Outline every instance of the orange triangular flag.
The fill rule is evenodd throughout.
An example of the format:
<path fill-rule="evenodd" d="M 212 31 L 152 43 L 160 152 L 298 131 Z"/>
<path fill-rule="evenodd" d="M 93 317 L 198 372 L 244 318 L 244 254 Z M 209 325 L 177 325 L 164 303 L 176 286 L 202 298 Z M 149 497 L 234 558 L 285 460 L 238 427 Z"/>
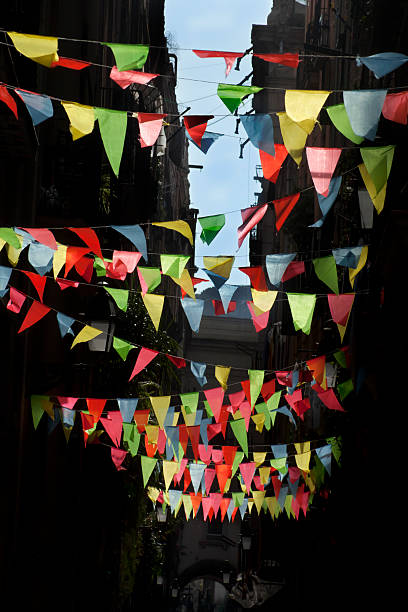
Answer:
<path fill-rule="evenodd" d="M 218 464 L 220 465 L 215 465 L 215 469 L 221 493 L 224 493 L 225 486 L 227 481 L 231 476 L 232 471 L 232 467 L 231 465 L 223 464 Z"/>
<path fill-rule="evenodd" d="M 276 183 L 281 167 L 286 158 L 288 154 L 286 147 L 282 144 L 275 144 L 275 157 L 259 149 L 260 159 L 264 178 L 274 183 Z"/>

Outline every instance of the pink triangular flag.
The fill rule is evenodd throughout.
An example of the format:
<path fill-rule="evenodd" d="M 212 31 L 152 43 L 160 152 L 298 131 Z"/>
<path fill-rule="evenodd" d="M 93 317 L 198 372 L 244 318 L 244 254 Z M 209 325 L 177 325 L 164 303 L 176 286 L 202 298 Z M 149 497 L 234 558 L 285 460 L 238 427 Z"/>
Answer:
<path fill-rule="evenodd" d="M 294 467 L 288 467 L 289 479 L 291 483 L 295 483 L 297 481 L 300 476 L 300 469 L 296 466 L 292 466 Z"/>
<path fill-rule="evenodd" d="M 113 462 L 115 466 L 118 471 L 123 470 L 127 469 L 121 466 L 128 452 L 122 449 L 111 447 L 111 457 Z"/>
<path fill-rule="evenodd" d="M 237 392 L 229 394 L 229 399 L 231 403 L 233 409 L 233 413 L 235 413 L 245 399 L 245 394 L 244 390 L 242 390 Z"/>
<path fill-rule="evenodd" d="M 226 65 L 226 69 L 225 76 L 227 77 L 233 67 L 234 63 L 237 58 L 243 57 L 244 53 L 218 51 L 204 50 L 199 50 L 193 49 L 193 51 L 198 57 L 203 58 L 208 58 L 223 57 L 225 61 Z"/>
<path fill-rule="evenodd" d="M 387 94 L 383 107 L 382 112 L 383 116 L 387 119 L 407 126 L 408 118 L 408 94 L 407 90 L 402 92 L 392 93 Z"/>
<path fill-rule="evenodd" d="M 135 252 L 131 251 L 119 251 L 115 250 L 113 253 L 112 263 L 114 268 L 119 264 L 124 264 L 128 273 L 132 273 L 135 269 L 139 261 L 142 256 L 140 252 L 136 251 Z"/>
<path fill-rule="evenodd" d="M 328 294 L 327 296 L 331 314 L 334 322 L 337 324 L 344 326 L 346 325 L 351 309 L 353 305 L 355 294 L 353 293 L 351 294 Z"/>
<path fill-rule="evenodd" d="M 76 288 L 79 286 L 79 282 L 74 281 L 66 279 L 58 278 L 56 278 L 56 281 L 62 291 L 70 287 L 72 287 Z"/>
<path fill-rule="evenodd" d="M 250 419 L 251 414 L 252 410 L 249 401 L 245 401 L 240 405 L 239 409 L 241 414 L 245 421 L 246 431 L 248 432 L 249 429 Z"/>
<path fill-rule="evenodd" d="M 158 351 L 156 351 L 142 347 L 139 353 L 133 370 L 129 379 L 129 382 L 136 375 L 140 372 L 158 355 Z"/>
<path fill-rule="evenodd" d="M 305 272 L 305 265 L 304 261 L 291 261 L 287 267 L 281 279 L 282 283 L 287 281 Z"/>
<path fill-rule="evenodd" d="M 150 81 L 160 75 L 158 74 L 149 73 L 138 71 L 119 71 L 116 66 L 113 66 L 110 73 L 110 78 L 119 85 L 122 89 L 126 89 L 130 84 L 135 83 L 145 85 Z"/>
<path fill-rule="evenodd" d="M 224 395 L 224 389 L 221 387 L 220 387 L 203 391 L 212 411 L 215 419 L 217 423 L 219 422 Z"/>
<path fill-rule="evenodd" d="M 61 406 L 72 410 L 78 399 L 79 398 L 67 397 L 57 396 L 58 401 Z"/>
<path fill-rule="evenodd" d="M 167 114 L 145 113 L 138 112 L 138 118 L 140 134 L 139 138 L 141 147 L 146 147 L 154 145 L 159 135 L 162 128 L 163 119 Z"/>
<path fill-rule="evenodd" d="M 251 485 L 255 471 L 256 467 L 256 463 L 254 462 L 249 462 L 245 463 L 241 463 L 239 466 L 241 473 L 243 479 L 245 484 L 248 495 L 250 493 Z"/>
<path fill-rule="evenodd" d="M 208 516 L 210 510 L 212 510 L 212 499 L 209 497 L 203 497 L 202 499 L 202 503 L 204 520 L 207 520 Z"/>
<path fill-rule="evenodd" d="M 204 462 L 208 466 L 211 461 L 213 447 L 209 444 L 207 448 L 203 444 L 199 444 L 198 448 L 200 460 Z"/>
<path fill-rule="evenodd" d="M 333 410 L 344 411 L 343 407 L 342 407 L 337 398 L 332 388 L 328 389 L 328 390 L 318 393 L 319 398 L 329 409 Z"/>
<path fill-rule="evenodd" d="M 212 500 L 212 506 L 214 511 L 214 515 L 216 518 L 220 507 L 220 506 L 222 498 L 222 494 L 220 493 L 210 493 L 210 497 Z"/>
<path fill-rule="evenodd" d="M 215 465 L 219 465 L 223 463 L 223 453 L 221 449 L 213 449 L 212 452 L 212 460 Z"/>
<path fill-rule="evenodd" d="M 15 313 L 19 313 L 25 301 L 26 297 L 25 295 L 13 287 L 10 287 L 9 300 L 6 307 L 10 311 Z"/>
<path fill-rule="evenodd" d="M 41 319 L 50 311 L 50 308 L 34 300 L 24 319 L 18 332 L 19 333 L 38 322 Z"/>
<path fill-rule="evenodd" d="M 229 497 L 223 497 L 221 501 L 220 509 L 221 523 L 224 519 L 230 504 L 231 500 Z"/>
<path fill-rule="evenodd" d="M 122 426 L 123 420 L 120 411 L 109 411 L 106 418 L 100 418 L 100 421 L 104 428 L 106 432 L 109 436 L 115 445 L 115 446 L 119 448 L 121 440 L 122 430 Z"/>
<path fill-rule="evenodd" d="M 207 493 L 208 494 L 210 490 L 216 474 L 215 469 L 211 468 L 206 468 L 204 472 L 204 477 L 205 489 Z"/>
<path fill-rule="evenodd" d="M 49 247 L 54 250 L 57 250 L 57 244 L 54 236 L 51 231 L 45 228 L 30 228 L 22 227 L 20 228 L 27 232 L 38 242 Z"/>
<path fill-rule="evenodd" d="M 337 148 L 306 147 L 306 152 L 309 168 L 316 191 L 325 197 L 327 197 L 332 176 L 341 154 L 341 149 Z"/>
<path fill-rule="evenodd" d="M 253 309 L 253 302 L 248 301 L 247 303 L 249 311 L 250 311 L 252 319 L 255 329 L 257 333 L 261 331 L 267 327 L 269 319 L 270 311 L 267 311 L 258 315 L 257 315 Z"/>
<path fill-rule="evenodd" d="M 208 439 L 209 441 L 217 435 L 222 432 L 222 424 L 220 423 L 215 423 L 207 426 L 207 433 Z"/>
<path fill-rule="evenodd" d="M 269 204 L 265 204 L 257 206 L 251 207 L 241 210 L 241 215 L 243 223 L 238 227 L 238 248 L 240 248 L 244 239 L 253 227 L 258 224 L 265 214 L 268 209 Z"/>
<path fill-rule="evenodd" d="M 187 458 L 183 458 L 180 463 L 180 470 L 175 474 L 174 479 L 175 484 L 180 484 L 181 479 L 183 475 L 188 462 L 188 460 Z"/>

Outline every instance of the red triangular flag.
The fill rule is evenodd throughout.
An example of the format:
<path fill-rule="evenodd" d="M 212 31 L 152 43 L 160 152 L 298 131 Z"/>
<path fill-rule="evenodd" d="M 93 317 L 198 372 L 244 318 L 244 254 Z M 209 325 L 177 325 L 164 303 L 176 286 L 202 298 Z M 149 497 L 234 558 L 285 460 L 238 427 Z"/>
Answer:
<path fill-rule="evenodd" d="M 244 380 L 246 381 L 241 381 L 241 385 L 244 392 L 247 400 L 250 404 L 251 400 L 250 393 L 250 381 L 248 380 Z"/>
<path fill-rule="evenodd" d="M 104 408 L 107 400 L 103 399 L 87 398 L 86 400 L 88 407 L 89 413 L 93 416 L 94 424 L 98 422 L 100 418 Z"/>
<path fill-rule="evenodd" d="M 199 452 L 198 448 L 200 437 L 200 425 L 196 426 L 193 426 L 187 427 L 188 434 L 191 442 L 192 447 L 195 460 L 198 461 Z"/>
<path fill-rule="evenodd" d="M 207 465 L 209 465 L 211 461 L 213 447 L 209 444 L 207 448 L 203 444 L 199 444 L 199 448 L 198 446 L 200 460 L 204 462 Z"/>
<path fill-rule="evenodd" d="M 92 250 L 89 248 L 82 247 L 68 246 L 67 250 L 66 255 L 65 269 L 64 278 L 66 278 L 69 272 L 76 263 L 83 257 Z"/>
<path fill-rule="evenodd" d="M 184 454 L 186 453 L 188 442 L 188 433 L 186 425 L 184 423 L 179 425 L 179 442 L 183 448 Z"/>
<path fill-rule="evenodd" d="M 282 483 L 278 476 L 274 476 L 273 474 L 271 478 L 275 494 L 275 497 L 278 498 L 281 489 Z"/>
<path fill-rule="evenodd" d="M 231 477 L 232 469 L 231 465 L 224 464 L 220 464 L 215 466 L 216 475 L 218 480 L 219 486 L 221 493 L 224 493 L 225 486 L 229 478 Z"/>
<path fill-rule="evenodd" d="M 262 204 L 264 205 L 255 206 L 240 210 L 243 223 L 238 227 L 238 248 L 240 248 L 244 239 L 253 227 L 259 223 L 265 214 L 268 209 L 269 204 Z"/>
<path fill-rule="evenodd" d="M 244 53 L 218 51 L 206 50 L 199 50 L 193 49 L 193 51 L 198 57 L 202 58 L 206 58 L 223 57 L 225 61 L 226 65 L 226 69 L 225 76 L 227 77 L 233 66 L 236 59 L 242 57 L 243 57 Z"/>
<path fill-rule="evenodd" d="M 191 483 L 191 477 L 190 472 L 188 468 L 187 467 L 184 471 L 184 482 L 183 491 L 186 492 Z"/>
<path fill-rule="evenodd" d="M 220 507 L 221 515 L 221 521 L 225 520 L 224 519 L 230 504 L 231 500 L 229 497 L 223 497 L 221 501 Z"/>
<path fill-rule="evenodd" d="M 163 429 L 159 428 L 157 446 L 159 454 L 163 455 L 165 452 L 166 443 L 167 439 L 165 432 Z"/>
<path fill-rule="evenodd" d="M 49 247 L 54 250 L 57 250 L 57 244 L 54 236 L 51 231 L 45 228 L 30 228 L 22 227 L 20 228 L 27 232 L 38 242 Z"/>
<path fill-rule="evenodd" d="M 62 67 L 75 70 L 80 70 L 91 65 L 91 63 L 80 60 L 69 58 L 61 57 L 61 55 L 57 61 L 52 62 L 51 68 L 58 67 Z"/>
<path fill-rule="evenodd" d="M 228 305 L 227 313 L 226 314 L 221 300 L 212 300 L 213 305 L 214 309 L 214 314 L 217 316 L 224 315 L 235 311 L 236 309 L 236 303 L 235 301 L 231 301 Z"/>
<path fill-rule="evenodd" d="M 221 409 L 223 401 L 224 395 L 224 390 L 221 386 L 216 388 L 207 390 L 204 390 L 204 393 L 211 409 L 214 415 L 216 422 L 218 423 L 220 419 Z"/>
<path fill-rule="evenodd" d="M 275 393 L 275 390 L 276 380 L 274 379 L 271 380 L 263 383 L 262 387 L 261 388 L 261 394 L 265 402 Z"/>
<path fill-rule="evenodd" d="M 107 434 L 108 434 L 115 446 L 119 448 L 121 440 L 122 430 L 122 426 L 123 420 L 120 411 L 109 411 L 107 418 L 100 418 L 100 421 L 104 428 Z"/>
<path fill-rule="evenodd" d="M 79 286 L 79 282 L 66 279 L 56 278 L 56 281 L 59 286 L 61 290 L 65 290 L 66 288 L 73 287 L 77 288 Z"/>
<path fill-rule="evenodd" d="M 252 267 L 240 267 L 239 270 L 248 276 L 250 279 L 252 287 L 258 291 L 268 291 L 268 289 L 265 278 L 264 272 L 262 266 L 256 266 Z"/>
<path fill-rule="evenodd" d="M 10 286 L 9 296 L 9 300 L 6 306 L 8 310 L 15 313 L 19 313 L 25 301 L 26 297 L 24 294 L 13 287 Z"/>
<path fill-rule="evenodd" d="M 248 301 L 247 304 L 249 310 L 251 314 L 252 319 L 255 329 L 256 333 L 258 333 L 267 327 L 269 321 L 269 317 L 270 311 L 267 311 L 258 315 L 254 312 L 253 307 L 253 303 Z"/>
<path fill-rule="evenodd" d="M 90 249 L 94 253 L 101 259 L 103 260 L 103 256 L 101 250 L 99 240 L 95 232 L 92 228 L 76 228 L 70 227 L 68 229 L 78 235 L 81 239 Z"/>
<path fill-rule="evenodd" d="M 141 433 L 146 430 L 145 429 L 146 424 L 147 425 L 150 413 L 150 412 L 149 408 L 145 410 L 136 410 L 133 416 L 133 418 L 137 426 L 138 432 Z"/>
<path fill-rule="evenodd" d="M 158 355 L 158 351 L 156 351 L 142 347 L 139 353 L 134 367 L 130 377 L 129 381 L 142 370 Z"/>
<path fill-rule="evenodd" d="M 301 274 L 305 272 L 305 266 L 304 261 L 293 261 L 291 262 L 290 262 L 285 271 L 281 279 L 282 283 Z"/>
<path fill-rule="evenodd" d="M 121 466 L 128 452 L 122 449 L 111 447 L 111 457 L 113 462 L 115 466 L 118 471 L 123 470 L 125 470 L 125 468 Z"/>
<path fill-rule="evenodd" d="M 346 325 L 351 309 L 353 305 L 355 294 L 328 294 L 327 296 L 331 314 L 334 322 L 337 324 L 344 326 Z"/>
<path fill-rule="evenodd" d="M 312 373 L 314 380 L 320 385 L 324 384 L 325 380 L 325 369 L 326 359 L 325 354 L 321 356 L 317 357 L 310 360 L 306 361 L 307 366 Z"/>
<path fill-rule="evenodd" d="M 337 398 L 332 388 L 328 389 L 328 390 L 318 393 L 319 398 L 329 409 L 333 410 L 344 411 L 343 407 L 342 407 Z"/>
<path fill-rule="evenodd" d="M 20 333 L 37 322 L 45 316 L 50 310 L 50 308 L 36 301 L 33 301 L 32 305 L 27 313 L 19 330 L 18 329 L 18 333 Z"/>
<path fill-rule="evenodd" d="M 43 276 L 40 275 L 33 272 L 26 271 L 22 271 L 30 280 L 34 286 L 37 292 L 41 302 L 43 301 L 43 296 L 44 290 L 46 283 L 47 277 Z"/>
<path fill-rule="evenodd" d="M 209 120 L 214 118 L 213 115 L 204 116 L 184 116 L 183 118 L 185 127 L 190 136 L 195 143 L 201 148 L 201 140 L 207 126 L 207 123 Z"/>
<path fill-rule="evenodd" d="M 276 219 L 276 228 L 278 232 L 281 228 L 298 201 L 301 193 L 297 193 L 297 194 L 289 196 L 273 201 L 275 209 Z"/>
<path fill-rule="evenodd" d="M 79 275 L 83 277 L 85 281 L 89 283 L 92 277 L 93 271 L 93 259 L 85 257 L 75 263 L 75 268 Z"/>
<path fill-rule="evenodd" d="M 179 369 L 185 367 L 186 367 L 186 362 L 183 358 L 177 357 L 167 354 L 167 358 Z"/>
<path fill-rule="evenodd" d="M 274 183 L 276 183 L 281 167 L 286 158 L 288 154 L 286 147 L 282 144 L 275 144 L 275 157 L 259 149 L 260 159 L 262 167 L 263 173 L 264 178 Z"/>
<path fill-rule="evenodd" d="M 151 443 L 149 443 L 147 436 L 146 434 L 144 437 L 145 443 L 145 447 L 147 456 L 151 458 L 156 454 L 157 448 L 157 444 Z"/>
<path fill-rule="evenodd" d="M 207 426 L 207 433 L 208 439 L 209 441 L 217 435 L 222 432 L 222 424 L 220 423 L 215 423 Z"/>
<path fill-rule="evenodd" d="M 4 85 L 0 85 L 0 100 L 4 102 L 9 108 L 13 113 L 16 119 L 18 120 L 18 116 L 17 107 L 16 103 L 14 99 L 9 93 L 7 89 Z"/>
<path fill-rule="evenodd" d="M 222 446 L 222 450 L 224 458 L 225 463 L 229 465 L 232 465 L 238 448 L 237 446 Z"/>
<path fill-rule="evenodd" d="M 226 430 L 228 422 L 229 415 L 228 406 L 223 405 L 221 408 L 220 418 L 221 432 L 225 441 Z"/>
<path fill-rule="evenodd" d="M 293 68 L 297 68 L 299 63 L 299 53 L 292 53 L 274 54 L 270 53 L 264 54 L 254 53 L 253 56 L 261 59 L 265 61 L 270 62 L 281 64 Z"/>

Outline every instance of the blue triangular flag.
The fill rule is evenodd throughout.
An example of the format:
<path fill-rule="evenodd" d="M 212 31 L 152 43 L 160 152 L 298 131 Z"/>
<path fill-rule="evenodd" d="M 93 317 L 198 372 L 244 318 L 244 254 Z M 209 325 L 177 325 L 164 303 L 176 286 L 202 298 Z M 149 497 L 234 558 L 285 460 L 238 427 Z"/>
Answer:
<path fill-rule="evenodd" d="M 12 270 L 12 268 L 3 266 L 0 266 L 0 290 L 3 290 L 7 288 L 10 278 Z"/>
<path fill-rule="evenodd" d="M 138 398 L 117 398 L 117 401 L 122 418 L 124 423 L 131 423 L 138 403 Z"/>
<path fill-rule="evenodd" d="M 278 286 L 281 282 L 281 280 L 289 264 L 295 257 L 297 253 L 284 253 L 282 254 L 272 254 L 266 255 L 265 262 L 268 275 L 270 281 L 274 286 Z"/>
<path fill-rule="evenodd" d="M 288 487 L 286 486 L 282 486 L 279 493 L 278 499 L 278 503 L 281 509 L 283 510 L 284 505 L 288 491 Z"/>
<path fill-rule="evenodd" d="M 257 114 L 253 115 L 241 115 L 240 118 L 242 124 L 252 144 L 257 148 L 267 153 L 272 156 L 275 156 L 274 137 L 273 121 L 269 114 Z"/>
<path fill-rule="evenodd" d="M 203 414 L 203 410 L 197 410 L 196 412 L 196 416 L 195 420 L 194 425 L 195 426 L 201 425 Z"/>
<path fill-rule="evenodd" d="M 359 67 L 363 63 L 368 69 L 372 71 L 377 79 L 381 78 L 390 72 L 400 67 L 408 61 L 408 56 L 400 53 L 390 52 L 385 52 L 363 57 L 358 56 L 355 61 Z"/>
<path fill-rule="evenodd" d="M 231 521 L 233 510 L 234 512 L 235 504 L 233 498 L 231 498 L 229 506 L 228 505 L 227 513 L 229 521 Z"/>
<path fill-rule="evenodd" d="M 328 473 L 330 476 L 331 474 L 331 463 L 332 449 L 330 444 L 315 449 L 316 454 L 321 462 Z"/>
<path fill-rule="evenodd" d="M 165 428 L 167 426 L 172 426 L 174 418 L 175 408 L 176 407 L 170 406 L 165 417 L 164 424 Z"/>
<path fill-rule="evenodd" d="M 328 195 L 325 197 L 319 193 L 317 194 L 319 206 L 321 210 L 323 216 L 317 221 L 308 227 L 313 227 L 318 228 L 322 226 L 328 213 L 333 205 L 338 195 L 340 188 L 342 180 L 342 176 L 338 176 L 333 178 L 330 182 Z"/>
<path fill-rule="evenodd" d="M 228 279 L 215 273 L 204 268 L 203 269 L 215 287 L 219 290 L 221 286 L 225 284 Z"/>
<path fill-rule="evenodd" d="M 191 369 L 191 371 L 200 385 L 202 387 L 206 385 L 207 383 L 207 379 L 205 375 L 207 365 L 208 364 L 191 361 L 190 365 Z"/>
<path fill-rule="evenodd" d="M 68 409 L 70 408 L 61 407 L 63 425 L 67 427 L 72 427 L 74 426 L 75 414 L 76 414 L 74 410 Z"/>
<path fill-rule="evenodd" d="M 207 426 L 211 424 L 213 419 L 208 418 L 210 419 L 205 418 L 207 419 L 202 419 L 200 426 L 200 436 L 203 443 L 206 449 L 208 448 L 208 437 Z"/>
<path fill-rule="evenodd" d="M 331 250 L 333 255 L 336 263 L 338 265 L 355 269 L 357 267 L 361 254 L 362 250 L 362 246 L 358 246 L 356 247 L 339 248 Z"/>
<path fill-rule="evenodd" d="M 207 153 L 209 149 L 215 141 L 224 134 L 221 134 L 205 131 L 201 139 L 201 147 L 191 138 L 186 129 L 186 135 L 187 139 L 191 142 L 205 154 Z"/>
<path fill-rule="evenodd" d="M 288 407 L 284 406 L 280 407 L 277 410 L 278 413 L 281 413 L 287 416 L 295 427 L 297 427 L 296 422 L 291 412 Z"/>
<path fill-rule="evenodd" d="M 298 479 L 293 483 L 292 483 L 289 478 L 288 481 L 289 488 L 293 497 L 296 497 L 296 494 L 298 489 L 299 483 L 299 479 Z"/>
<path fill-rule="evenodd" d="M 167 437 L 166 450 L 166 459 L 171 454 L 170 461 L 173 454 L 178 462 L 179 440 L 179 428 L 176 426 L 165 426 L 165 432 Z M 173 452 L 171 453 L 170 448 Z M 169 448 L 169 453 L 168 451 Z"/>
<path fill-rule="evenodd" d="M 38 274 L 43 275 L 50 271 L 52 267 L 53 263 L 53 258 L 56 251 L 49 247 L 40 243 L 32 242 L 29 247 L 28 254 L 28 260 L 31 265 L 35 268 Z"/>
<path fill-rule="evenodd" d="M 61 421 L 60 414 L 60 412 L 58 408 L 54 408 L 54 419 L 51 419 L 48 414 L 47 427 L 48 435 L 50 435 Z"/>
<path fill-rule="evenodd" d="M 190 464 L 189 468 L 191 479 L 193 486 L 195 494 L 197 494 L 206 466 L 206 464 L 196 464 L 192 463 L 194 464 Z"/>
<path fill-rule="evenodd" d="M 287 388 L 289 394 L 292 395 L 299 381 L 299 370 L 293 370 L 292 375 L 292 386 Z"/>
<path fill-rule="evenodd" d="M 181 490 L 177 490 L 169 489 L 168 494 L 171 510 L 174 513 L 179 503 L 181 498 L 182 492 Z"/>
<path fill-rule="evenodd" d="M 68 316 L 62 313 L 58 312 L 57 315 L 57 320 L 59 327 L 62 338 L 63 337 L 68 333 L 75 335 L 72 329 L 71 330 L 71 326 L 75 321 L 75 319 Z"/>
<path fill-rule="evenodd" d="M 227 315 L 228 308 L 231 300 L 234 294 L 239 287 L 234 285 L 225 284 L 218 289 L 218 290 L 222 303 L 225 315 L 226 313 Z"/>
<path fill-rule="evenodd" d="M 357 135 L 366 138 L 370 140 L 374 140 L 376 136 L 379 118 L 382 110 L 387 93 L 386 89 L 382 90 L 363 90 L 343 91 L 343 98 L 345 107 L 353 132 Z"/>
<path fill-rule="evenodd" d="M 275 458 L 277 459 L 287 457 L 287 445 L 285 444 L 281 444 L 277 445 L 271 445 L 271 449 Z"/>
<path fill-rule="evenodd" d="M 180 298 L 180 301 L 191 328 L 193 332 L 198 332 L 199 330 L 205 304 L 204 300 L 199 299 L 195 299 L 185 296 L 184 298 Z"/>
<path fill-rule="evenodd" d="M 111 227 L 126 237 L 136 247 L 143 257 L 146 262 L 148 261 L 146 240 L 144 232 L 140 226 L 136 224 L 134 225 L 112 225 Z"/>
<path fill-rule="evenodd" d="M 51 100 L 48 96 L 36 94 L 19 89 L 14 90 L 18 94 L 25 104 L 30 115 L 34 126 L 39 124 L 49 118 L 53 116 L 53 108 Z"/>
<path fill-rule="evenodd" d="M 248 499 L 246 496 L 243 501 L 243 502 L 239 508 L 240 516 L 241 514 L 241 519 L 243 519 L 248 506 Z"/>

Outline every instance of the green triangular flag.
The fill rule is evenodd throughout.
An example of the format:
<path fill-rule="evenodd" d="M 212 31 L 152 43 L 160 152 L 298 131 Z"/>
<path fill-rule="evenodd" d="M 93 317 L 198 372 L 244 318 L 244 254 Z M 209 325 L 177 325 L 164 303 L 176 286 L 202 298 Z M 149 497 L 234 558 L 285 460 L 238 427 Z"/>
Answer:
<path fill-rule="evenodd" d="M 244 97 L 248 96 L 248 95 L 257 93 L 263 89 L 262 87 L 219 84 L 218 86 L 217 93 L 220 98 L 227 107 L 232 114 L 235 111 L 241 103 Z"/>
<path fill-rule="evenodd" d="M 364 138 L 356 135 L 352 129 L 344 104 L 339 104 L 331 106 L 325 108 L 332 122 L 338 131 L 340 132 L 350 140 L 356 144 L 361 144 L 364 140 Z"/>
<path fill-rule="evenodd" d="M 186 265 L 190 258 L 190 256 L 186 255 L 179 255 L 161 254 L 160 256 L 162 272 L 167 275 L 172 276 L 170 277 L 180 278 Z"/>
<path fill-rule="evenodd" d="M 387 182 L 391 169 L 395 148 L 395 146 L 391 145 L 390 146 L 380 147 L 368 147 L 360 148 L 361 155 L 368 173 L 376 189 L 377 193 L 379 193 Z"/>
<path fill-rule="evenodd" d="M 214 418 L 214 415 L 210 406 L 207 400 L 204 400 L 204 405 L 206 410 L 207 416 L 207 418 Z"/>
<path fill-rule="evenodd" d="M 279 471 L 286 471 L 286 467 L 287 457 L 281 457 L 283 458 L 274 459 L 270 459 L 270 463 L 272 467 Z"/>
<path fill-rule="evenodd" d="M 122 359 L 122 360 L 126 361 L 128 354 L 131 349 L 135 348 L 133 345 L 127 342 L 116 337 L 113 337 L 113 346 L 114 348 Z"/>
<path fill-rule="evenodd" d="M 245 494 L 244 492 L 233 492 L 231 493 L 234 503 L 235 507 L 238 508 L 242 505 L 244 500 Z"/>
<path fill-rule="evenodd" d="M 202 228 L 202 231 L 200 235 L 201 240 L 208 245 L 212 242 L 219 232 L 225 225 L 225 214 L 220 214 L 218 215 L 209 216 L 198 218 L 198 220 Z"/>
<path fill-rule="evenodd" d="M 232 479 L 236 472 L 238 468 L 244 457 L 244 453 L 241 451 L 237 451 L 232 465 L 231 479 Z"/>
<path fill-rule="evenodd" d="M 114 300 L 119 309 L 125 312 L 127 311 L 128 303 L 129 291 L 127 290 L 105 287 L 105 289 L 111 296 Z"/>
<path fill-rule="evenodd" d="M 279 404 L 281 396 L 282 391 L 276 391 L 267 401 L 267 405 L 272 417 L 274 413 L 276 415 L 277 408 L 279 407 Z"/>
<path fill-rule="evenodd" d="M 49 414 L 53 414 L 53 403 L 49 401 L 49 396 L 33 395 L 31 397 L 31 406 L 34 429 L 37 429 L 39 423 L 45 411 Z"/>
<path fill-rule="evenodd" d="M 346 381 L 337 385 L 337 389 L 339 393 L 341 401 L 342 400 L 344 399 L 353 391 L 354 387 L 352 379 L 350 379 Z"/>
<path fill-rule="evenodd" d="M 120 71 L 133 70 L 131 69 L 139 70 L 145 65 L 149 51 L 149 46 L 145 45 L 118 44 L 116 43 L 102 43 L 111 49 L 115 58 L 117 70 Z"/>
<path fill-rule="evenodd" d="M 290 515 L 293 514 L 292 505 L 292 500 L 293 496 L 291 494 L 286 496 L 284 504 L 284 507 L 287 514 L 288 518 L 290 518 Z"/>
<path fill-rule="evenodd" d="M 127 443 L 129 451 L 133 457 L 137 455 L 138 450 L 141 436 L 139 432 L 135 423 L 128 423 L 122 422 L 123 430 L 123 442 Z"/>
<path fill-rule="evenodd" d="M 160 285 L 161 281 L 161 272 L 159 268 L 138 266 L 137 269 L 140 283 L 142 289 L 142 293 L 149 293 L 153 291 Z"/>
<path fill-rule="evenodd" d="M 339 443 L 339 439 L 338 439 L 334 437 L 331 437 L 326 439 L 327 443 L 331 445 L 332 449 L 332 453 L 338 464 L 340 464 L 341 450 L 340 444 Z"/>
<path fill-rule="evenodd" d="M 332 255 L 326 257 L 318 258 L 312 260 L 317 277 L 333 291 L 334 293 L 339 294 L 338 281 L 336 261 Z"/>
<path fill-rule="evenodd" d="M 106 276 L 106 266 L 103 262 L 101 258 L 95 256 L 94 261 L 93 267 L 94 267 L 97 276 L 100 277 Z M 106 259 L 105 262 L 110 262 L 113 260 Z"/>
<path fill-rule="evenodd" d="M 119 111 L 94 107 L 95 116 L 98 121 L 100 131 L 106 154 L 108 158 L 114 173 L 118 177 L 120 164 L 122 157 L 127 125 L 127 111 Z"/>
<path fill-rule="evenodd" d="M 248 443 L 246 427 L 245 420 L 243 419 L 239 419 L 230 422 L 231 428 L 239 444 L 244 452 L 246 457 L 248 457 Z"/>
<path fill-rule="evenodd" d="M 267 403 L 263 402 L 264 403 L 256 404 L 255 409 L 256 410 L 258 414 L 264 414 L 265 416 L 264 427 L 269 431 L 271 427 L 271 414 L 268 407 Z"/>
<path fill-rule="evenodd" d="M 189 393 L 180 394 L 181 403 L 184 407 L 187 414 L 195 413 L 197 409 L 199 398 L 199 392 L 193 392 Z"/>
<path fill-rule="evenodd" d="M 310 333 L 311 324 L 316 300 L 316 294 L 301 294 L 287 293 L 287 295 L 293 319 L 293 323 L 296 331 L 300 329 L 306 334 Z"/>
<path fill-rule="evenodd" d="M 143 485 L 145 488 L 147 484 L 152 473 L 154 468 L 155 468 L 157 461 L 157 459 L 153 457 L 149 457 L 142 455 L 141 458 L 141 463 L 143 478 Z"/>
<path fill-rule="evenodd" d="M 346 356 L 344 351 L 336 351 L 333 356 L 341 367 L 346 368 L 347 368 L 347 363 Z"/>
<path fill-rule="evenodd" d="M 325 469 L 323 464 L 320 460 L 316 454 L 315 457 L 315 465 L 311 472 L 312 475 L 313 473 L 314 480 L 316 484 L 318 487 L 322 484 L 323 484 L 325 476 Z"/>
<path fill-rule="evenodd" d="M 258 398 L 263 384 L 265 371 L 261 370 L 248 370 L 249 379 L 250 383 L 250 389 L 251 409 L 255 404 L 255 403 Z"/>
<path fill-rule="evenodd" d="M 18 249 L 22 246 L 19 239 L 17 235 L 11 228 L 5 227 L 1 227 L 0 230 L 0 239 L 2 239 L 9 244 L 15 248 Z"/>

